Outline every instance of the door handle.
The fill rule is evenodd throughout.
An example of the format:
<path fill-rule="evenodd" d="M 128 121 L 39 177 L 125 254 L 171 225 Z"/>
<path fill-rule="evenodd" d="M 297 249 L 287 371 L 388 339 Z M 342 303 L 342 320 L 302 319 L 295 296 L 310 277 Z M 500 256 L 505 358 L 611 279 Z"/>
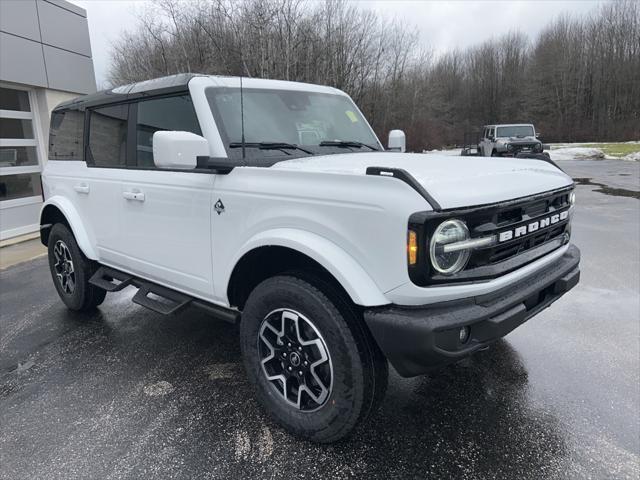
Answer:
<path fill-rule="evenodd" d="M 74 190 L 79 193 L 86 194 L 88 194 L 90 190 L 88 185 L 83 183 L 79 184 L 74 186 Z"/>
<path fill-rule="evenodd" d="M 122 194 L 125 199 L 143 202 L 145 201 L 145 196 L 143 192 L 137 191 L 124 191 Z"/>

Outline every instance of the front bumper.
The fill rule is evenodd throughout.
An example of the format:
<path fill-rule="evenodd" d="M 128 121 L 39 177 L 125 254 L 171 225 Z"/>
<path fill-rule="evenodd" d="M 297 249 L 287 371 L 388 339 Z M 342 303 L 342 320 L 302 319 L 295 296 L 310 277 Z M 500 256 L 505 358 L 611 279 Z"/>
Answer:
<path fill-rule="evenodd" d="M 579 275 L 580 250 L 571 244 L 565 254 L 553 263 L 515 284 L 485 295 L 418 307 L 399 306 L 395 305 L 365 309 L 364 318 L 378 344 L 394 368 L 404 377 L 416 376 L 457 361 L 479 350 L 508 333 L 550 305 L 578 283 Z M 469 326 L 469 339 L 463 344 L 459 341 L 460 328 Z"/>

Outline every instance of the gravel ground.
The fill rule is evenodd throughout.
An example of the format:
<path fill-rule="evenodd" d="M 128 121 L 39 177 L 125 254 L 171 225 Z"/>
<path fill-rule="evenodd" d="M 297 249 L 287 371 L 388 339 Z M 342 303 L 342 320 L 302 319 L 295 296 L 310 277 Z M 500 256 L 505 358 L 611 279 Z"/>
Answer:
<path fill-rule="evenodd" d="M 236 329 L 192 309 L 166 318 L 130 303 L 131 291 L 110 295 L 96 314 L 80 315 L 67 312 L 55 294 L 44 257 L 0 271 L 0 479 L 150 478 L 410 478 L 638 478 L 640 474 L 640 300 L 640 200 L 640 163 L 605 161 L 560 162 L 579 182 L 573 235 L 583 254 L 581 283 L 565 297 L 488 350 L 434 374 L 407 380 L 391 374 L 389 391 L 379 414 L 347 441 L 331 446 L 320 446 L 296 440 L 269 421 L 261 411 L 242 370 Z"/>

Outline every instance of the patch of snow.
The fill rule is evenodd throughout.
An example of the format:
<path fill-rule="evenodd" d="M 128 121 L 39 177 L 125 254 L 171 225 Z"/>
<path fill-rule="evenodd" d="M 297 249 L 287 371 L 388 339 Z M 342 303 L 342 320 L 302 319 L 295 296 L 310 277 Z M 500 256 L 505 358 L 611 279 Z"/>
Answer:
<path fill-rule="evenodd" d="M 425 150 L 421 153 L 426 154 L 439 154 L 449 156 L 460 156 L 461 154 L 462 149 L 458 148 L 454 149 L 450 149 L 440 150 L 435 149 L 433 150 Z"/>
<path fill-rule="evenodd" d="M 614 159 L 615 157 L 607 157 L 602 150 L 597 148 L 579 147 L 569 147 L 567 148 L 563 148 L 553 149 L 549 151 L 552 160 L 593 160 Z"/>
<path fill-rule="evenodd" d="M 622 157 L 622 160 L 631 161 L 635 161 L 640 162 L 640 151 L 635 151 L 637 152 L 633 152 Z"/>

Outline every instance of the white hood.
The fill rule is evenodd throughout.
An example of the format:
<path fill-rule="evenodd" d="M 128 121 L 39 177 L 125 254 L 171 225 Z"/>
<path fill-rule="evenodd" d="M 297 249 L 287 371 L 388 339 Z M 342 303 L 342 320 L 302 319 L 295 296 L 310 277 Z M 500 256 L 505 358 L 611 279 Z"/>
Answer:
<path fill-rule="evenodd" d="M 414 177 L 444 209 L 464 207 L 494 203 L 532 195 L 564 187 L 572 184 L 572 179 L 553 165 L 541 160 L 493 157 L 462 157 L 433 154 L 415 154 L 379 152 L 304 157 L 280 162 L 270 168 L 274 169 L 332 173 L 350 175 L 365 175 L 368 166 L 404 169 Z"/>

